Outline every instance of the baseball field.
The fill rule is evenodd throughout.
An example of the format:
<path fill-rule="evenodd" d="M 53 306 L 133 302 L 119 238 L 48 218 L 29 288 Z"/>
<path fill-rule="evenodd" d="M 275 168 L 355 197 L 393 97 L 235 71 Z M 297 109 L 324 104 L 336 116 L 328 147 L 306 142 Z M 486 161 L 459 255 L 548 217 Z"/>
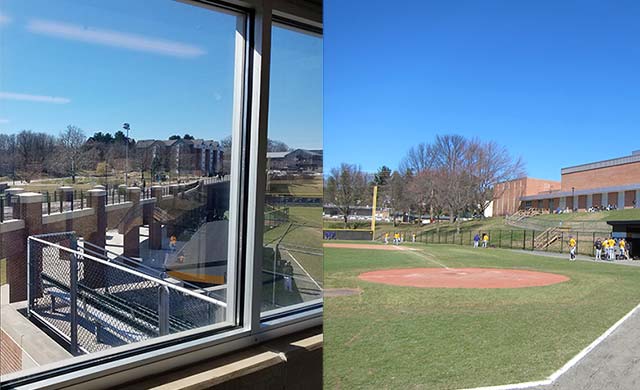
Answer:
<path fill-rule="evenodd" d="M 324 285 L 325 291 L 324 330 L 325 334 L 324 359 L 325 387 L 332 389 L 375 388 L 388 389 L 455 389 L 507 384 L 544 379 L 564 365 L 640 302 L 640 267 L 543 257 L 521 252 L 491 248 L 486 249 L 446 245 L 403 245 L 404 250 L 379 250 L 382 245 L 356 248 L 324 247 Z M 549 276 L 533 287 L 515 286 L 500 282 L 512 278 L 511 283 L 521 282 L 521 274 Z M 474 281 L 476 288 L 446 288 L 435 274 L 453 277 L 456 283 Z M 412 287 L 414 281 L 426 281 L 422 287 Z M 496 283 L 482 283 L 482 278 L 494 278 Z"/>

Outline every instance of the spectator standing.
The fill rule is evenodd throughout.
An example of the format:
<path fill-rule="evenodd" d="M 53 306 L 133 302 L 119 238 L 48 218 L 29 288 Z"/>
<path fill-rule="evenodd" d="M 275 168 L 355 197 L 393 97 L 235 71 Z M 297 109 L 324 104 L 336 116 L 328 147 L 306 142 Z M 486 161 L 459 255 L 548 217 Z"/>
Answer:
<path fill-rule="evenodd" d="M 284 266 L 283 269 L 284 286 L 286 291 L 292 292 L 293 291 L 292 284 L 293 273 L 294 273 L 293 267 L 290 261 L 287 261 Z"/>

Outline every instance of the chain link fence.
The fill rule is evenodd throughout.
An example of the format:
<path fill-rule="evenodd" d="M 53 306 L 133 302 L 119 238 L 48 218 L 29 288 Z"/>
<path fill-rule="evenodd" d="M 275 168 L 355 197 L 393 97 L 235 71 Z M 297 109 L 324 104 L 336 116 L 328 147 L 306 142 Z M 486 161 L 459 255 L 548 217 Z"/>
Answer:
<path fill-rule="evenodd" d="M 542 230 L 479 230 L 443 231 L 434 230 L 423 232 L 404 232 L 405 241 L 412 241 L 413 234 L 416 234 L 416 242 L 428 244 L 449 244 L 473 246 L 476 233 L 481 239 L 485 234 L 489 236 L 488 246 L 498 248 L 544 251 L 569 254 L 570 249 L 568 241 L 572 238 L 576 240 L 576 253 L 588 256 L 595 256 L 594 242 L 598 239 L 603 240 L 610 237 L 612 233 L 604 232 L 589 232 L 568 230 L 555 227 Z M 627 242 L 627 252 L 631 253 L 630 242 Z M 619 248 L 615 247 L 618 254 Z"/>
<path fill-rule="evenodd" d="M 68 343 L 70 351 L 74 354 L 89 353 L 224 321 L 226 316 L 226 303 L 219 298 L 220 292 L 208 292 L 201 289 L 186 289 L 177 280 L 157 278 L 119 264 L 93 256 L 78 250 L 76 237 L 73 231 L 29 237 L 28 250 L 29 290 L 29 315 L 54 332 Z"/>

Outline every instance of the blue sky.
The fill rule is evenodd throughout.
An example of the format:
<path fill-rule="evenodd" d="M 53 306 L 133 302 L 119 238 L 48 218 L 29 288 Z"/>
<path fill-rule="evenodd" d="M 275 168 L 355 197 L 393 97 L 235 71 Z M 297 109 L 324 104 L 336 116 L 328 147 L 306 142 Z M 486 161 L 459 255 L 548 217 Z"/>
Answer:
<path fill-rule="evenodd" d="M 394 169 L 412 145 L 433 139 L 436 134 L 453 133 L 497 141 L 525 160 L 529 176 L 559 180 L 561 167 L 627 155 L 640 147 L 640 44 L 640 3 L 631 1 L 417 1 L 394 8 L 388 2 L 356 0 L 348 2 L 329 0 L 325 3 L 324 101 L 325 167 L 330 168 L 344 162 L 360 164 L 366 171 L 374 171 L 384 163 Z"/>
<path fill-rule="evenodd" d="M 69 124 L 79 126 L 89 135 L 97 131 L 116 132 L 125 121 L 131 124 L 131 137 L 136 139 L 165 138 L 171 135 L 188 133 L 199 138 L 220 139 L 230 134 L 232 114 L 234 51 L 236 20 L 234 16 L 167 0 L 151 0 L 142 2 L 86 0 L 82 1 L 4 0 L 0 4 L 0 133 L 11 133 L 26 129 L 57 134 Z M 274 30 L 272 97 L 274 102 L 270 110 L 270 136 L 281 139 L 293 147 L 322 147 L 322 40 L 281 29 Z"/>

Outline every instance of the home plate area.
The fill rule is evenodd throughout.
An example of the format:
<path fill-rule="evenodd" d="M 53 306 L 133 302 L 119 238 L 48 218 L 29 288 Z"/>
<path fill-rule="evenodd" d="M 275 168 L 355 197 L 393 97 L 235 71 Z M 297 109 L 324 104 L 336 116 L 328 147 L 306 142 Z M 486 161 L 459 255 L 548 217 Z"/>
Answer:
<path fill-rule="evenodd" d="M 563 275 L 535 271 L 511 269 L 479 268 L 409 268 L 405 269 L 389 269 L 366 272 L 359 275 L 359 279 L 370 282 L 392 285 L 425 288 L 515 288 L 546 286 L 567 281 L 570 279 Z"/>

